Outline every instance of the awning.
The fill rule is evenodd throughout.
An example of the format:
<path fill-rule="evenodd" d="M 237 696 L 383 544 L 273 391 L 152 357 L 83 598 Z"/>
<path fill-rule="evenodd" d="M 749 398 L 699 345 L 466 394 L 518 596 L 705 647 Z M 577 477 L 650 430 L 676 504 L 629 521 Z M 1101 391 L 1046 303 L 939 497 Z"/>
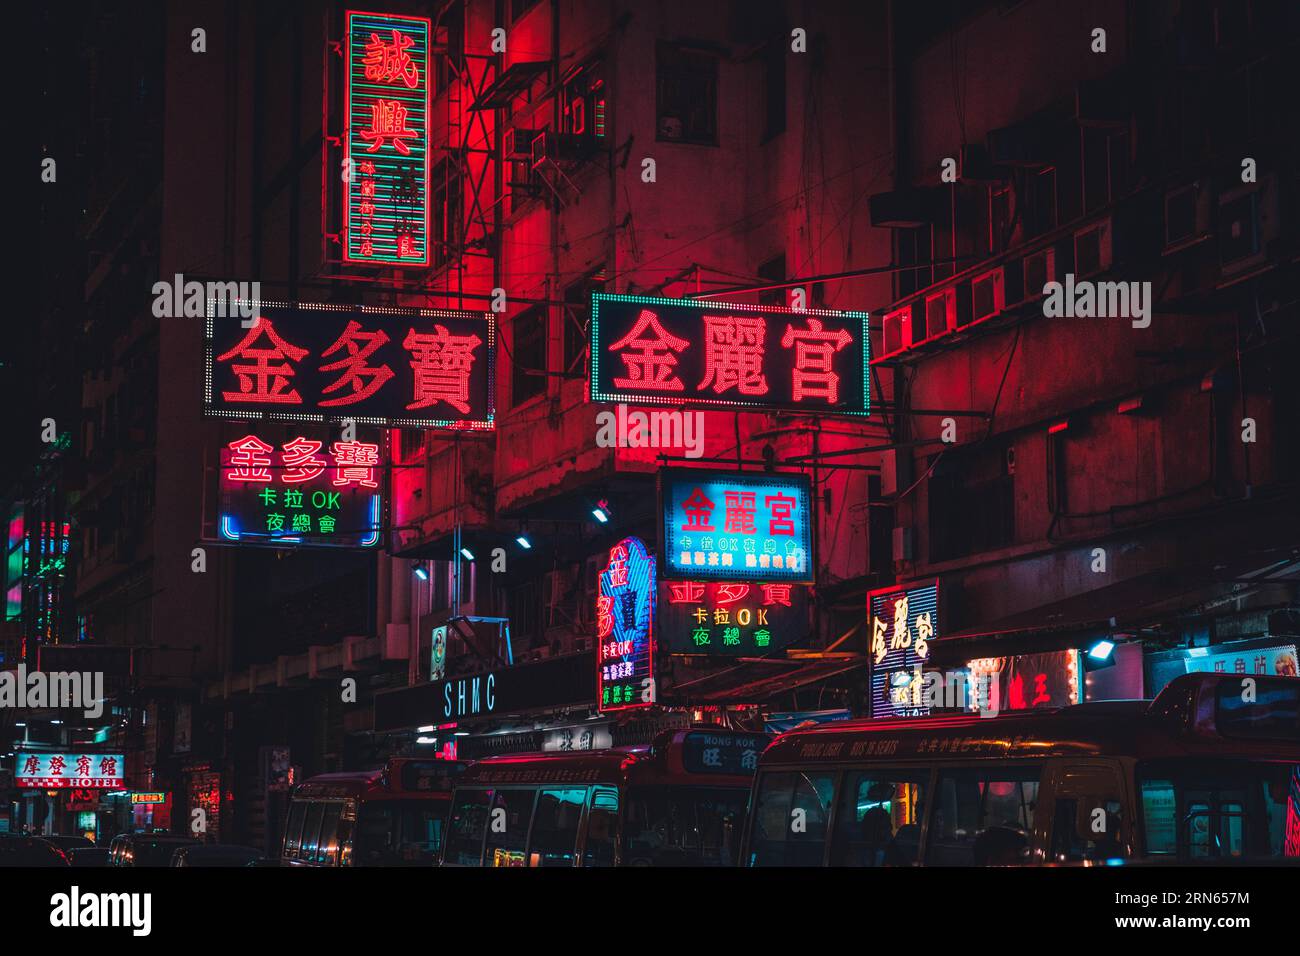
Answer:
<path fill-rule="evenodd" d="M 786 693 L 810 685 L 844 676 L 867 666 L 866 659 L 838 660 L 809 662 L 784 660 L 779 661 L 747 662 L 678 683 L 665 693 L 664 703 L 683 706 L 730 703 L 760 704 Z"/>

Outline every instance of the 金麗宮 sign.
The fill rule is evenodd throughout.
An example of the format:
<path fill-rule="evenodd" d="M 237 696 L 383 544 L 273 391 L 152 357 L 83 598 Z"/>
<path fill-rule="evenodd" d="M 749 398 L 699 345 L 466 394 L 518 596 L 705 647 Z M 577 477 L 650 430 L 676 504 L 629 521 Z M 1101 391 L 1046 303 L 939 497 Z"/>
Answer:
<path fill-rule="evenodd" d="M 491 313 L 314 304 L 260 303 L 252 319 L 216 316 L 211 306 L 206 320 L 205 411 L 210 415 L 237 419 L 313 422 L 352 420 L 359 424 L 404 428 L 491 429 L 494 417 L 495 326 Z"/>
<path fill-rule="evenodd" d="M 656 605 L 656 561 L 639 538 L 630 537 L 622 540 L 610 550 L 607 566 L 600 572 L 597 600 L 597 636 L 598 701 L 600 711 L 613 711 L 652 705 L 656 699 L 653 665 L 653 634 Z"/>
<path fill-rule="evenodd" d="M 787 583 L 676 581 L 660 581 L 656 626 L 661 647 L 672 653 L 720 655 L 765 656 L 808 637 L 807 589 L 805 585 Z"/>
<path fill-rule="evenodd" d="M 18 788 L 47 789 L 77 788 L 82 789 L 122 789 L 124 782 L 124 756 L 119 754 L 79 753 L 29 753 L 19 752 L 16 756 L 15 784 Z"/>
<path fill-rule="evenodd" d="M 221 449 L 219 534 L 223 540 L 265 545 L 373 547 L 380 541 L 382 518 L 381 451 L 379 443 L 306 438 L 300 435 L 286 441 L 269 441 L 252 432 L 228 443 Z"/>
<path fill-rule="evenodd" d="M 344 159 L 344 205 L 343 250 L 345 262 L 391 266 L 427 267 L 430 263 L 428 217 L 429 148 L 428 144 L 430 20 L 423 18 L 349 11 L 347 15 Z"/>
<path fill-rule="evenodd" d="M 872 701 L 871 716 L 876 718 L 925 716 L 930 710 L 925 704 L 922 667 L 930 655 L 930 644 L 939 636 L 938 585 L 936 581 L 928 585 L 887 589 L 869 592 L 871 689 Z"/>
<path fill-rule="evenodd" d="M 807 476 L 711 472 L 689 469 L 660 471 L 661 529 L 665 577 L 672 578 L 788 583 L 813 581 L 811 532 L 810 483 Z"/>
<path fill-rule="evenodd" d="M 691 405 L 724 408 L 787 409 L 802 412 L 864 416 L 869 413 L 869 343 L 867 313 L 811 309 L 799 312 L 784 307 L 593 293 L 590 328 L 590 396 L 592 401 Z"/>

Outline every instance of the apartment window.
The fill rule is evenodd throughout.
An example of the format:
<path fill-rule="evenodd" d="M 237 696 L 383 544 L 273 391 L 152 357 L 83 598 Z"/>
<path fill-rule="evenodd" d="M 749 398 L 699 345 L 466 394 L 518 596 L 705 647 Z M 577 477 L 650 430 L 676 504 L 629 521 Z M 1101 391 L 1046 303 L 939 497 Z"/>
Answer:
<path fill-rule="evenodd" d="M 1033 170 L 1026 173 L 1023 185 L 1025 204 L 1023 222 L 1026 239 L 1041 235 L 1055 228 L 1058 223 L 1056 199 L 1057 173 L 1055 166 L 1039 170 Z"/>
<path fill-rule="evenodd" d="M 546 310 L 544 306 L 534 306 L 513 319 L 511 351 L 512 363 L 511 386 L 511 406 L 516 407 L 532 398 L 545 392 L 547 380 L 546 342 Z"/>
<path fill-rule="evenodd" d="M 765 105 L 765 118 L 762 142 L 766 143 L 786 129 L 786 48 L 784 38 L 770 42 L 763 57 Z"/>
<path fill-rule="evenodd" d="M 1082 175 L 1083 209 L 1085 214 L 1095 211 L 1113 202 L 1127 188 L 1128 170 L 1128 139 L 1126 131 L 1095 128 L 1081 128 L 1083 167 Z"/>
<path fill-rule="evenodd" d="M 463 212 L 463 193 L 460 175 L 447 160 L 435 167 L 430 177 L 431 210 L 431 262 L 436 269 L 454 260 L 459 246 Z"/>
<path fill-rule="evenodd" d="M 590 313 L 591 293 L 604 290 L 605 285 L 604 270 L 600 269 L 566 287 L 564 294 L 563 327 L 563 338 L 564 372 L 572 374 L 578 371 L 586 354 L 588 339 L 588 324 Z"/>
<path fill-rule="evenodd" d="M 766 283 L 783 283 L 786 279 L 786 257 L 783 253 L 759 265 L 757 272 L 757 276 Z M 759 292 L 759 303 L 770 305 L 784 305 L 786 300 L 786 289 L 772 289 Z"/>
<path fill-rule="evenodd" d="M 895 260 L 900 268 L 895 277 L 896 298 L 901 299 L 933 283 L 933 267 L 927 264 L 933 260 L 932 246 L 933 226 L 926 225 L 916 228 L 902 228 L 894 230 L 896 249 Z M 918 265 L 923 268 L 903 268 Z"/>
<path fill-rule="evenodd" d="M 718 61 L 715 55 L 674 44 L 660 42 L 657 47 L 656 69 L 657 109 L 657 140 L 664 141 L 717 146 L 717 85 Z"/>
<path fill-rule="evenodd" d="M 945 453 L 934 469 L 928 484 L 930 560 L 935 562 L 958 558 L 1006 547 L 1015 542 L 1014 474 L 1007 448 L 996 446 L 990 449 Z"/>

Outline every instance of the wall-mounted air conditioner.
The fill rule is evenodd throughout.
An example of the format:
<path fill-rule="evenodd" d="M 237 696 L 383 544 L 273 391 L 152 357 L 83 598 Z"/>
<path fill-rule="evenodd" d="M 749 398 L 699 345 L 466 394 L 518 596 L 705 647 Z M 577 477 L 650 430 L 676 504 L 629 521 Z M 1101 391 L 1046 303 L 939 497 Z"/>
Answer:
<path fill-rule="evenodd" d="M 1048 247 L 1025 256 L 1023 263 L 1023 297 L 1021 301 L 1029 302 L 1043 296 L 1046 283 L 1057 281 L 1055 248 Z"/>
<path fill-rule="evenodd" d="M 957 327 L 957 289 L 951 286 L 933 294 L 926 296 L 924 302 L 924 339 L 928 340 L 949 333 Z"/>
<path fill-rule="evenodd" d="M 1164 219 L 1163 252 L 1167 254 L 1201 242 L 1210 237 L 1210 192 L 1198 181 L 1167 190 L 1164 197 Z"/>
<path fill-rule="evenodd" d="M 912 344 L 912 308 L 910 304 L 898 309 L 884 314 L 882 321 L 882 346 L 880 358 L 885 358 L 902 352 Z"/>
<path fill-rule="evenodd" d="M 532 155 L 532 144 L 539 131 L 534 129 L 519 127 L 507 127 L 503 133 L 503 152 L 506 160 L 531 159 Z"/>
<path fill-rule="evenodd" d="M 1092 224 L 1076 232 L 1074 236 L 1074 276 L 1078 279 L 1104 272 L 1110 269 L 1112 264 L 1111 225 L 1108 219 Z"/>
<path fill-rule="evenodd" d="M 1001 313 L 1005 307 L 1006 302 L 1004 269 L 998 267 L 973 278 L 971 282 L 971 312 L 969 324 L 975 324 L 991 318 Z"/>
<path fill-rule="evenodd" d="M 1256 183 L 1246 184 L 1219 194 L 1217 217 L 1217 231 L 1221 272 L 1226 277 L 1234 277 L 1253 270 L 1266 261 L 1268 243 L 1278 236 L 1279 220 L 1276 181 L 1272 175 L 1265 175 Z"/>

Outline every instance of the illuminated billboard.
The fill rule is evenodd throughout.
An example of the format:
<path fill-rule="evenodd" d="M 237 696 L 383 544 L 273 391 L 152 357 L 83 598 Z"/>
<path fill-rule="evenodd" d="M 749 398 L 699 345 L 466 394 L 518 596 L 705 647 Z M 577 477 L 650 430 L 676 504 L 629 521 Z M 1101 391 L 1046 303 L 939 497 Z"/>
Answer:
<path fill-rule="evenodd" d="M 212 303 L 206 320 L 205 413 L 226 418 L 326 423 L 351 420 L 359 424 L 403 428 L 491 429 L 494 418 L 495 324 L 491 313 L 324 304 L 259 303 L 251 319 L 218 316 Z"/>
<path fill-rule="evenodd" d="M 76 753 L 30 753 L 18 752 L 15 763 L 15 787 L 32 789 L 121 789 L 124 784 L 124 758 L 122 754 Z"/>
<path fill-rule="evenodd" d="M 598 708 L 602 711 L 614 711 L 649 706 L 656 701 L 653 665 L 653 640 L 656 603 L 656 561 L 639 538 L 627 537 L 610 550 L 607 566 L 600 572 L 597 600 L 597 640 Z"/>
<path fill-rule="evenodd" d="M 809 477 L 799 474 L 733 473 L 688 469 L 663 469 L 659 475 L 661 525 L 660 530 L 665 578 L 812 583 L 813 577 L 810 498 L 811 492 Z"/>
<path fill-rule="evenodd" d="M 923 665 L 930 657 L 930 643 L 939 636 L 938 580 L 926 585 L 891 588 L 868 593 L 868 605 L 870 620 L 871 716 L 876 718 L 925 716 L 929 713 L 923 690 Z"/>
<path fill-rule="evenodd" d="M 591 401 L 686 405 L 735 409 L 749 408 L 860 416 L 869 414 L 869 342 L 867 313 L 814 309 L 798 311 L 784 307 L 593 293 L 590 326 L 590 395 Z"/>
<path fill-rule="evenodd" d="M 430 264 L 429 235 L 429 79 L 431 22 L 426 18 L 349 11 L 347 15 L 345 96 L 343 257 L 345 262 L 403 267 L 426 267 Z"/>
<path fill-rule="evenodd" d="M 671 653 L 758 657 L 771 654 L 809 637 L 807 585 L 776 583 L 680 581 L 662 581 L 659 586 L 656 627 L 660 647 Z"/>
<path fill-rule="evenodd" d="M 373 547 L 380 541 L 382 522 L 382 476 L 381 445 L 372 442 L 314 439 L 298 435 L 287 441 L 273 442 L 251 432 L 222 446 L 219 485 L 219 535 L 224 541 L 279 546 Z"/>

